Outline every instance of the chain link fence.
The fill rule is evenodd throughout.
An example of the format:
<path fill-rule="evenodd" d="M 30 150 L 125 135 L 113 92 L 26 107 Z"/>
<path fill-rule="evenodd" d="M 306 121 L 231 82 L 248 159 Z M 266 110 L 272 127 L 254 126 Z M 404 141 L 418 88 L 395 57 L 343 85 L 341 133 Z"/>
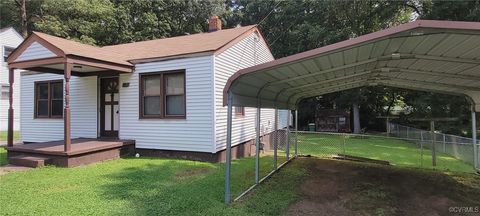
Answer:
<path fill-rule="evenodd" d="M 231 197 L 236 201 L 253 189 L 259 183 L 266 179 L 293 158 L 297 156 L 309 156 L 359 161 L 382 164 L 464 172 L 474 172 L 473 161 L 473 147 L 471 139 L 462 137 L 444 134 L 431 134 L 430 132 L 394 124 L 389 124 L 390 136 L 382 136 L 362 134 L 335 133 L 302 131 L 296 131 L 292 128 L 281 127 L 278 118 L 276 124 L 278 129 L 268 132 L 262 131 L 260 139 L 260 151 L 258 159 L 258 178 L 256 170 L 257 160 L 255 153 L 256 144 L 254 140 L 249 143 L 251 156 L 232 161 L 231 188 Z M 432 151 L 434 141 L 435 139 L 435 151 Z"/>
<path fill-rule="evenodd" d="M 473 139 L 454 135 L 439 133 L 433 133 L 430 131 L 423 130 L 411 127 L 401 125 L 393 123 L 389 123 L 389 134 L 402 139 L 410 141 L 414 143 L 418 146 L 426 148 L 431 150 L 433 149 L 437 152 L 442 153 L 463 161 L 473 166 L 475 162 L 474 155 L 474 150 Z M 480 143 L 477 142 L 477 148 L 479 147 Z M 478 164 L 478 157 L 477 162 Z"/>
<path fill-rule="evenodd" d="M 436 142 L 436 154 L 433 154 L 431 149 L 432 143 L 426 133 L 411 130 L 410 139 L 395 137 L 380 136 L 361 134 L 353 134 L 333 133 L 302 131 L 298 132 L 298 154 L 301 156 L 313 156 L 318 157 L 344 159 L 366 161 L 383 164 L 387 164 L 403 166 L 427 168 L 465 172 L 474 172 L 473 163 L 470 163 L 473 157 L 472 144 L 459 145 L 455 146 L 447 144 L 449 142 Z M 455 152 L 459 155 L 464 155 L 463 159 L 456 158 L 448 152 Z M 435 157 L 436 164 L 432 165 Z M 405 133 L 401 129 L 399 133 Z M 416 136 L 420 137 L 417 141 Z M 440 138 L 438 134 L 435 135 Z"/>
<path fill-rule="evenodd" d="M 258 159 L 258 165 L 259 169 L 257 178 L 256 168 L 257 160 L 255 152 L 256 152 L 256 143 L 254 139 L 246 143 L 246 151 L 250 152 L 249 156 L 232 161 L 231 192 L 231 196 L 234 201 L 236 201 L 253 189 L 256 185 L 269 177 L 283 166 L 289 161 L 295 157 L 295 152 L 296 134 L 293 126 L 295 122 L 292 122 L 293 116 L 279 111 L 276 118 L 272 123 L 273 128 L 270 131 L 261 126 L 260 139 L 260 151 Z M 267 116 L 264 118 L 271 118 L 271 116 Z M 290 128 L 286 126 L 290 124 Z"/>

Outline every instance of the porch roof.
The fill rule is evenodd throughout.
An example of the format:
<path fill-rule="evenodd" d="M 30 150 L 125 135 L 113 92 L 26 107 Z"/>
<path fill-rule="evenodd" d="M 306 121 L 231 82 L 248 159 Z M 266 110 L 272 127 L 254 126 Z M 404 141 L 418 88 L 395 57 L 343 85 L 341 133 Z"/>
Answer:
<path fill-rule="evenodd" d="M 8 58 L 9 68 L 26 69 L 38 71 L 43 71 L 55 73 L 63 73 L 64 67 L 64 63 L 68 62 L 72 64 L 72 75 L 81 75 L 79 73 L 112 71 L 121 72 L 132 72 L 134 65 L 127 61 L 125 56 L 113 52 L 105 51 L 98 47 L 83 44 L 73 41 L 53 36 L 38 32 L 33 32 Z"/>
<path fill-rule="evenodd" d="M 230 90 L 233 97 L 232 106 L 241 106 L 281 108 L 295 109 L 301 99 L 364 86 L 379 85 L 465 96 L 472 100 L 476 110 L 480 112 L 480 22 L 465 22 L 422 20 L 416 21 L 312 50 L 286 57 L 238 71 L 229 79 L 224 89 L 224 105 L 227 105 L 227 95 Z"/>

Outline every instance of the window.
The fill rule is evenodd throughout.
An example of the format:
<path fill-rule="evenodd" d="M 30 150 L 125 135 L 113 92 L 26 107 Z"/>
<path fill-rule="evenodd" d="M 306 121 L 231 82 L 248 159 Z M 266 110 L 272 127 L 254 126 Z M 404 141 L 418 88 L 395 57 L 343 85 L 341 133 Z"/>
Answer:
<path fill-rule="evenodd" d="M 235 115 L 240 116 L 244 116 L 245 114 L 245 108 L 243 107 L 235 107 Z"/>
<path fill-rule="evenodd" d="M 163 72 L 142 74 L 140 77 L 140 118 L 185 118 L 186 114 L 185 93 L 185 70 L 178 70 L 176 71 L 169 71 Z"/>
<path fill-rule="evenodd" d="M 0 98 L 2 100 L 8 100 L 9 98 L 9 85 L 0 85 L 0 95 L 1 93 Z"/>
<path fill-rule="evenodd" d="M 44 81 L 35 83 L 35 118 L 63 118 L 63 80 L 56 80 L 54 81 Z"/>
<path fill-rule="evenodd" d="M 13 52 L 14 48 L 10 47 L 4 46 L 3 50 L 3 54 L 4 62 L 6 62 L 9 55 Z"/>

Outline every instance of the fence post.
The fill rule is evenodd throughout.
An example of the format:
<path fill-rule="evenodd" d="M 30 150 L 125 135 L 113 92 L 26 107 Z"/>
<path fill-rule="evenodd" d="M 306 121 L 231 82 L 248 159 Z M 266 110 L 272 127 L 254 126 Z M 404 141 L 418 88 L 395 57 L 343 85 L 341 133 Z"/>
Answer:
<path fill-rule="evenodd" d="M 274 170 L 277 170 L 278 165 L 277 164 L 277 159 L 278 141 L 278 109 L 275 109 L 274 126 L 274 132 L 275 130 L 274 137 Z"/>
<path fill-rule="evenodd" d="M 406 136 L 408 140 L 409 138 L 409 128 L 407 125 L 406 130 Z"/>
<path fill-rule="evenodd" d="M 478 172 L 479 166 L 478 162 L 479 163 L 478 149 L 479 145 L 477 143 L 477 134 L 476 117 L 476 113 L 474 107 L 472 106 L 471 114 L 472 120 L 471 119 L 472 125 L 472 137 L 473 149 L 474 159 L 473 164 L 474 162 L 474 167 Z"/>
<path fill-rule="evenodd" d="M 291 112 L 289 109 L 287 112 L 287 119 L 286 136 L 286 160 L 288 161 L 290 158 L 289 154 L 290 142 L 288 141 L 290 141 L 289 137 L 290 138 L 289 134 L 290 132 L 290 120 Z"/>
<path fill-rule="evenodd" d="M 347 134 L 343 133 L 343 153 L 344 161 L 346 158 L 346 135 Z"/>
<path fill-rule="evenodd" d="M 432 147 L 432 166 L 436 167 L 436 142 L 435 144 L 436 138 L 434 129 L 435 127 L 434 121 L 431 121 L 430 123 L 431 131 Z"/>
<path fill-rule="evenodd" d="M 421 155 L 421 167 L 423 167 L 423 131 L 420 131 L 421 141 L 420 140 Z"/>
<path fill-rule="evenodd" d="M 295 110 L 295 157 L 299 156 L 298 155 L 298 110 L 299 109 Z"/>
<path fill-rule="evenodd" d="M 443 134 L 443 152 L 446 153 L 446 136 L 447 135 Z"/>

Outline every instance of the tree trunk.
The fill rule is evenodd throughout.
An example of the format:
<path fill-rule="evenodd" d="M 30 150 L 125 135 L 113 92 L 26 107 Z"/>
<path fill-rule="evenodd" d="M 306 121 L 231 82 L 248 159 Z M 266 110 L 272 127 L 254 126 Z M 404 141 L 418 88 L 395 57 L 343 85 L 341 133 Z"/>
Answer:
<path fill-rule="evenodd" d="M 353 125 L 354 123 L 353 133 L 358 134 L 359 134 L 361 130 L 360 121 L 359 107 L 358 104 L 354 103 L 353 105 L 352 103 L 353 113 Z"/>
<path fill-rule="evenodd" d="M 16 0 L 16 2 L 20 9 L 21 21 L 21 33 L 24 38 L 26 38 L 28 35 L 27 26 L 28 22 L 27 24 L 26 4 L 26 0 Z"/>

